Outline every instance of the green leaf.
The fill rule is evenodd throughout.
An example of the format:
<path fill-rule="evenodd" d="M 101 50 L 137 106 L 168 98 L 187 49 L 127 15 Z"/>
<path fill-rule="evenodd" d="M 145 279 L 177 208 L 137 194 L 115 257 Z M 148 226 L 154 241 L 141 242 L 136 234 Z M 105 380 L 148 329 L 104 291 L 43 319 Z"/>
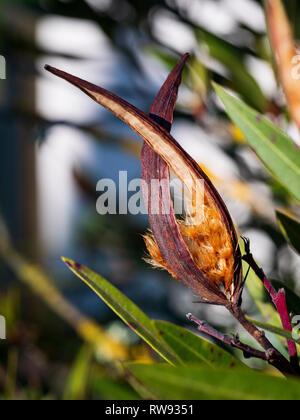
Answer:
<path fill-rule="evenodd" d="M 199 41 L 204 43 L 208 49 L 209 55 L 223 64 L 230 73 L 230 80 L 232 87 L 238 91 L 245 99 L 249 105 L 253 106 L 262 112 L 266 109 L 267 101 L 260 87 L 254 78 L 249 72 L 245 63 L 245 58 L 248 52 L 238 48 L 229 42 L 203 29 L 196 29 L 196 35 Z"/>
<path fill-rule="evenodd" d="M 300 151 L 291 139 L 277 127 L 266 118 L 245 104 L 240 100 L 227 93 L 222 87 L 215 85 L 215 89 L 219 97 L 225 106 L 227 113 L 233 121 L 241 130 L 250 145 L 265 165 L 270 171 L 290 193 L 295 198 L 300 202 Z"/>
<path fill-rule="evenodd" d="M 89 269 L 88 268 L 69 259 L 63 258 L 63 260 L 69 268 L 95 292 L 120 318 L 145 341 L 159 354 L 167 361 L 172 364 L 177 364 L 181 362 L 176 355 L 165 343 L 159 336 L 150 318 L 142 311 L 129 299 L 115 287 L 99 275 Z"/>
<path fill-rule="evenodd" d="M 108 400 L 138 400 L 140 399 L 133 389 L 129 386 L 127 382 L 123 383 L 114 379 L 105 376 L 99 372 L 95 371 L 91 374 L 90 385 L 91 391 L 97 399 Z"/>
<path fill-rule="evenodd" d="M 129 384 L 136 392 L 142 399 L 149 400 L 158 400 L 160 399 L 159 395 L 155 393 L 152 387 L 148 387 L 144 381 L 139 379 L 138 378 L 138 377 L 132 374 L 129 369 L 127 369 L 128 364 L 123 364 L 124 372 L 124 376 L 125 378 Z M 157 366 L 152 364 L 148 366 Z"/>
<path fill-rule="evenodd" d="M 185 329 L 164 321 L 153 321 L 130 300 L 116 288 L 100 276 L 87 268 L 71 260 L 63 258 L 63 260 L 72 271 L 95 291 L 98 296 L 130 327 L 156 351 L 166 360 L 172 364 L 184 364 L 193 362 L 204 363 L 210 366 L 223 366 L 227 367 L 240 366 L 244 366 L 241 362 L 229 353 L 221 348 L 208 342 Z"/>
<path fill-rule="evenodd" d="M 164 400 L 298 400 L 300 397 L 300 382 L 295 379 L 291 379 L 287 380 L 258 373 L 247 370 L 238 370 L 220 369 L 216 370 L 201 366 L 175 367 L 162 364 L 143 365 L 139 364 L 125 364 L 126 377 L 130 384 L 140 393 L 142 388 L 144 391 L 143 398 L 159 399 Z"/>
<path fill-rule="evenodd" d="M 252 319 L 248 317 L 246 318 L 252 323 L 258 327 L 287 339 L 293 341 L 298 344 L 300 344 L 300 334 L 297 333 L 299 337 L 298 339 L 294 337 L 294 335 L 290 332 L 281 328 L 265 323 L 255 320 Z"/>
<path fill-rule="evenodd" d="M 64 395 L 64 400 L 81 400 L 85 398 L 87 387 L 88 380 L 93 353 L 93 348 L 89 345 L 84 345 L 80 350 L 72 367 L 70 375 L 65 388 Z"/>
<path fill-rule="evenodd" d="M 241 367 L 246 366 L 228 352 L 222 349 L 221 347 L 214 345 L 189 331 L 185 329 L 168 322 L 160 321 L 153 321 L 158 333 L 166 343 L 176 354 L 183 364 L 192 363 L 202 363 L 212 367 L 233 367 L 237 366 Z"/>
<path fill-rule="evenodd" d="M 278 211 L 277 213 L 276 211 L 277 220 L 280 228 L 284 236 L 287 241 L 295 250 L 299 255 L 300 253 L 300 223 L 296 220 L 290 217 L 285 214 Z M 300 179 L 299 181 L 299 189 L 300 187 Z"/>

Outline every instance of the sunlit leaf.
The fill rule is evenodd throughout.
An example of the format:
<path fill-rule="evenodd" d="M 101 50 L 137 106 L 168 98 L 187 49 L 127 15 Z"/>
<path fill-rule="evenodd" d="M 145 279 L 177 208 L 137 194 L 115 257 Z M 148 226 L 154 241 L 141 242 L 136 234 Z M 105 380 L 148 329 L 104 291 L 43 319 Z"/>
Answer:
<path fill-rule="evenodd" d="M 144 312 L 143 312 L 129 299 L 115 287 L 99 275 L 87 268 L 71 260 L 63 258 L 63 260 L 69 268 L 95 292 L 120 318 L 133 330 L 167 361 L 173 364 L 178 364 L 180 361 L 176 354 L 160 339 L 154 326 L 151 321 Z"/>
<path fill-rule="evenodd" d="M 184 364 L 194 362 L 203 363 L 211 367 L 216 366 L 228 367 L 243 366 L 241 362 L 229 353 L 217 346 L 212 344 L 205 340 L 182 328 L 167 322 L 159 321 L 153 321 L 149 318 L 131 301 L 117 289 L 107 281 L 100 276 L 83 266 L 68 259 L 63 260 L 73 272 L 93 289 L 124 322 L 139 335 L 156 351 L 166 360 L 173 364 Z"/>
<path fill-rule="evenodd" d="M 215 89 L 219 97 L 225 106 L 227 113 L 236 125 L 240 128 L 251 147 L 270 171 L 299 202 L 300 200 L 300 190 L 299 186 L 300 174 L 300 151 L 291 139 L 277 127 L 266 118 L 245 104 L 240 100 L 227 93 L 222 87 L 215 85 Z"/>

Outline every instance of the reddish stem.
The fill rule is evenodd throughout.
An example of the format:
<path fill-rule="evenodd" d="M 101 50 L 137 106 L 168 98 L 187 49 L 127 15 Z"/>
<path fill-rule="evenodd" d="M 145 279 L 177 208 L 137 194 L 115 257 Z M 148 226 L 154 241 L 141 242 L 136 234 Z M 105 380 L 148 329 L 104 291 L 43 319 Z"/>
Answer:
<path fill-rule="evenodd" d="M 286 294 L 284 289 L 281 289 L 277 292 L 266 276 L 262 268 L 259 267 L 250 251 L 249 247 L 249 243 L 246 243 L 246 255 L 243 256 L 243 260 L 246 261 L 263 283 L 266 289 L 270 295 L 273 302 L 276 308 L 281 320 L 283 328 L 288 331 L 292 332 L 292 326 L 289 315 L 286 302 Z M 290 359 L 291 364 L 296 371 L 299 371 L 299 363 L 296 344 L 292 340 L 287 340 L 288 348 Z"/>
<path fill-rule="evenodd" d="M 234 304 L 227 307 L 229 311 L 235 318 L 256 341 L 264 348 L 268 363 L 274 366 L 280 371 L 285 374 L 290 375 L 294 375 L 298 376 L 298 372 L 288 361 L 272 344 L 265 335 L 265 333 L 249 322 L 246 318 L 240 306 L 236 304 Z"/>
<path fill-rule="evenodd" d="M 233 338 L 218 331 L 211 326 L 205 321 L 201 321 L 191 314 L 187 314 L 187 318 L 198 325 L 198 331 L 205 333 L 210 336 L 217 339 L 222 342 L 243 351 L 245 358 L 249 358 L 253 357 L 261 359 L 266 361 L 268 360 L 265 352 L 260 351 L 252 347 L 247 345 L 240 342 L 237 337 Z"/>

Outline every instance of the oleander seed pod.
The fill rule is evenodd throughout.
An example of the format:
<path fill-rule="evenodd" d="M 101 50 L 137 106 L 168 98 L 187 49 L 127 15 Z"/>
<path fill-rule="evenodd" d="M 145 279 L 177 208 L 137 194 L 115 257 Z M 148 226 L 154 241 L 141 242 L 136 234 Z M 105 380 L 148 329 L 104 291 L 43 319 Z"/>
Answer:
<path fill-rule="evenodd" d="M 142 156 L 142 178 L 148 187 L 144 193 L 145 200 L 148 205 L 148 212 L 151 234 L 145 236 L 146 245 L 153 265 L 165 269 L 176 279 L 182 282 L 191 289 L 205 302 L 218 305 L 229 306 L 240 301 L 243 285 L 241 255 L 238 243 L 238 237 L 228 209 L 212 183 L 200 167 L 187 153 L 170 134 L 174 108 L 181 79 L 182 69 L 189 55 L 185 54 L 170 74 L 154 101 L 149 116 L 119 97 L 104 89 L 50 66 L 44 67 L 50 72 L 66 80 L 80 89 L 94 100 L 109 110 L 133 129 L 144 141 Z M 171 169 L 187 188 L 193 211 L 180 220 L 176 219 L 169 186 Z M 153 179 L 166 182 L 169 188 L 161 188 L 153 194 L 151 183 Z M 159 207 L 162 211 L 158 215 L 151 212 L 153 200 L 157 200 Z M 200 203 L 196 200 L 199 184 L 201 187 L 202 199 Z"/>

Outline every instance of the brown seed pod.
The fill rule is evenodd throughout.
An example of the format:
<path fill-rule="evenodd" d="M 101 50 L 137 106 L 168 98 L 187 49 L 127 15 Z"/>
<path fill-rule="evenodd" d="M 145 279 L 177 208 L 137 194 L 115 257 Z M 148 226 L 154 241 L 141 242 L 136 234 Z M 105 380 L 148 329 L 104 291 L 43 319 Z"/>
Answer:
<path fill-rule="evenodd" d="M 183 282 L 206 302 L 226 306 L 239 302 L 243 286 L 241 256 L 236 231 L 227 208 L 210 180 L 198 165 L 169 133 L 173 117 L 173 112 L 181 79 L 181 72 L 188 55 L 185 55 L 173 70 L 158 94 L 151 108 L 150 117 L 124 100 L 109 92 L 88 82 L 49 66 L 46 69 L 76 86 L 98 103 L 105 107 L 126 123 L 141 136 L 145 143 L 142 154 L 142 177 L 148 186 L 146 197 L 148 204 L 149 218 L 152 236 L 146 236 L 146 243 L 154 264 L 168 270 L 173 277 Z M 169 188 L 161 188 L 155 198 L 151 192 L 151 179 L 164 180 L 169 184 L 169 168 L 173 171 L 186 187 L 190 198 L 192 210 L 181 222 L 176 219 Z M 160 214 L 151 214 L 152 199 L 159 201 Z M 202 200 L 200 204 L 194 200 L 198 195 L 199 182 L 202 187 Z"/>

